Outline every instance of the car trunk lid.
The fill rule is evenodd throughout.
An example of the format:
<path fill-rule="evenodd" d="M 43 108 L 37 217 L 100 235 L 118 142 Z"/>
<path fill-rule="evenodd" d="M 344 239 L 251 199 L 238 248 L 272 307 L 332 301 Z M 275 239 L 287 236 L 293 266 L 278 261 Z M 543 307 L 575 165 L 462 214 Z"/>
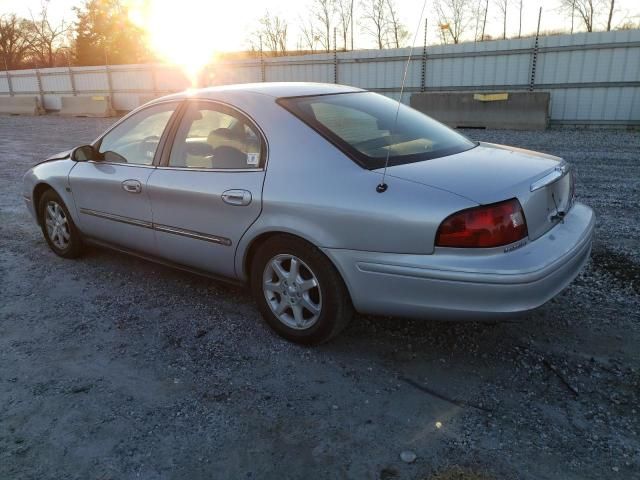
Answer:
<path fill-rule="evenodd" d="M 388 176 L 401 178 L 448 191 L 467 198 L 479 204 L 489 204 L 516 197 L 520 202 L 524 211 L 530 239 L 538 238 L 560 221 L 571 205 L 573 194 L 573 179 L 567 164 L 559 157 L 517 148 L 485 143 L 481 143 L 475 148 L 458 154 L 425 161 L 389 167 L 387 171 Z"/>

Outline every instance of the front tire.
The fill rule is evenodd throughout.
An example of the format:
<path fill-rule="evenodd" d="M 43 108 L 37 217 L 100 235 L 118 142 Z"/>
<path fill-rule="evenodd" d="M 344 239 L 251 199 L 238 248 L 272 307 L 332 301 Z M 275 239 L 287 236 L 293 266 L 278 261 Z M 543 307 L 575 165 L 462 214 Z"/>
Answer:
<path fill-rule="evenodd" d="M 267 240 L 259 249 L 253 259 L 251 266 L 251 289 L 261 314 L 269 326 L 281 336 L 293 342 L 308 345 L 316 345 L 327 341 L 335 336 L 346 326 L 353 315 L 353 309 L 348 292 L 340 275 L 333 265 L 321 251 L 314 246 L 299 238 L 283 235 L 278 235 Z"/>
<path fill-rule="evenodd" d="M 47 190 L 42 196 L 39 202 L 39 210 L 41 228 L 44 236 L 51 250 L 58 255 L 64 258 L 77 258 L 82 252 L 82 240 L 80 234 L 73 221 L 66 206 L 58 194 L 52 190 Z"/>

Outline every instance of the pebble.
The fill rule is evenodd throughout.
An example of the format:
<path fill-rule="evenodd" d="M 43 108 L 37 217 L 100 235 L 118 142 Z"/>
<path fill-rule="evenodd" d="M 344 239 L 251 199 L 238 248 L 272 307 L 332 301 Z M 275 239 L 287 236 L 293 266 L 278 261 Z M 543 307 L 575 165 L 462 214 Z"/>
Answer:
<path fill-rule="evenodd" d="M 415 453 L 411 451 L 407 450 L 400 453 L 400 457 L 402 461 L 409 464 L 415 462 L 415 461 L 417 457 Z"/>

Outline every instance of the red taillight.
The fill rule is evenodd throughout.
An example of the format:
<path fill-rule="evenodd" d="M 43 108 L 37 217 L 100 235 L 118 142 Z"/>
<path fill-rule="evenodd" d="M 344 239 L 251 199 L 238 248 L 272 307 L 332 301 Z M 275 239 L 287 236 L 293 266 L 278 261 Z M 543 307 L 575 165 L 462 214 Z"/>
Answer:
<path fill-rule="evenodd" d="M 522 208 L 517 199 L 512 199 L 507 201 L 485 206 L 476 207 L 458 212 L 450 216 L 442 222 L 436 235 L 436 246 L 469 248 L 478 247 L 495 247 L 512 243 L 525 238 L 528 234 L 526 222 Z"/>

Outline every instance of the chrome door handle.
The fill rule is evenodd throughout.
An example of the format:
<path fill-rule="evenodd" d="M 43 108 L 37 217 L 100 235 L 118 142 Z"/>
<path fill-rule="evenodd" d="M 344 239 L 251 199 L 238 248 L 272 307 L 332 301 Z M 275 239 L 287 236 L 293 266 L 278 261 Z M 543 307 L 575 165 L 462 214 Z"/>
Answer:
<path fill-rule="evenodd" d="M 225 203 L 236 206 L 246 206 L 250 204 L 252 199 L 251 192 L 246 190 L 238 189 L 231 189 L 233 190 L 228 190 L 222 193 L 222 199 Z"/>
<path fill-rule="evenodd" d="M 141 183 L 137 180 L 130 179 L 122 182 L 122 189 L 129 193 L 140 193 L 142 189 L 142 187 Z"/>

